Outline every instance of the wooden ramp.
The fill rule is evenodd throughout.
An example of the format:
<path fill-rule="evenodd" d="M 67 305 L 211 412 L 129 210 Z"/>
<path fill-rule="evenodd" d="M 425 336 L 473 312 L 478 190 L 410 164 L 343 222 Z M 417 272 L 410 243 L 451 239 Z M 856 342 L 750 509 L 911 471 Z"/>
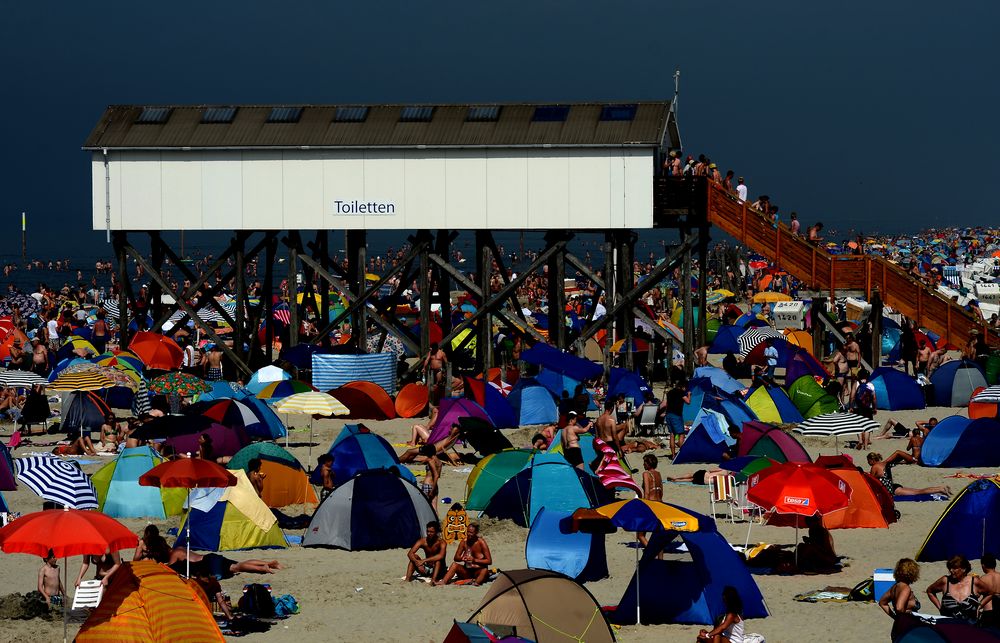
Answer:
<path fill-rule="evenodd" d="M 799 237 L 794 236 L 783 222 L 776 229 L 760 213 L 726 192 L 720 185 L 711 181 L 659 178 L 658 194 L 664 196 L 682 193 L 692 209 L 704 211 L 707 220 L 755 252 L 761 254 L 814 290 L 827 291 L 834 298 L 838 292 L 862 292 L 868 300 L 873 290 L 878 290 L 884 303 L 958 347 L 965 345 L 972 330 L 978 328 L 990 344 L 998 344 L 996 332 L 989 332 L 984 321 L 976 319 L 962 307 L 910 276 L 898 266 L 878 256 L 866 255 L 833 255 Z M 671 199 L 667 197 L 663 212 L 666 217 L 670 214 Z M 683 188 L 663 184 L 676 181 L 684 182 Z"/>

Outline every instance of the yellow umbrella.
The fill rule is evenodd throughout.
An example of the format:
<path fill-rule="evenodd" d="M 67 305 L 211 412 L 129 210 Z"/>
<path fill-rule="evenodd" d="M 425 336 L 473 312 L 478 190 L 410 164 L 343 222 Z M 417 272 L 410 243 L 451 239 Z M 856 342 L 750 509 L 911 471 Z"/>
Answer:
<path fill-rule="evenodd" d="M 726 298 L 735 296 L 735 293 L 732 292 L 726 289 L 717 289 L 713 291 L 713 292 L 721 294 Z"/>
<path fill-rule="evenodd" d="M 81 372 L 67 373 L 60 376 L 48 386 L 51 390 L 62 391 L 92 391 L 115 387 L 115 382 L 110 379 L 101 373 L 91 370 Z"/>
<path fill-rule="evenodd" d="M 71 344 L 73 350 L 77 350 L 82 349 L 91 355 L 95 356 L 99 354 L 99 353 L 90 341 L 75 335 L 71 335 L 63 342 L 61 346 L 64 347 Z"/>

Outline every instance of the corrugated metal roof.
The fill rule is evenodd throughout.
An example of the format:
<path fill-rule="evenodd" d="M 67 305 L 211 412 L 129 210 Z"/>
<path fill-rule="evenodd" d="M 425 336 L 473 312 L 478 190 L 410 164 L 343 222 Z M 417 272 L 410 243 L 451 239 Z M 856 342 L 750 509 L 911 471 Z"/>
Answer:
<path fill-rule="evenodd" d="M 116 105 L 108 107 L 84 144 L 84 149 L 166 149 L 327 147 L 427 147 L 610 146 L 679 146 L 670 101 L 657 102 L 568 104 L 569 113 L 565 121 L 536 122 L 532 120 L 537 104 L 501 104 L 496 120 L 468 120 L 469 108 L 482 104 L 434 105 L 430 121 L 410 122 L 402 118 L 404 108 L 412 109 L 414 105 L 204 105 L 192 106 L 148 105 Z M 601 120 L 603 108 L 635 105 L 635 117 L 630 120 Z M 368 113 L 362 122 L 344 122 L 335 118 L 338 108 L 365 108 Z M 203 122 L 205 110 L 237 108 L 231 122 Z M 303 110 L 297 122 L 267 122 L 274 109 Z M 167 116 L 164 122 L 141 122 L 141 114 L 163 109 Z"/>

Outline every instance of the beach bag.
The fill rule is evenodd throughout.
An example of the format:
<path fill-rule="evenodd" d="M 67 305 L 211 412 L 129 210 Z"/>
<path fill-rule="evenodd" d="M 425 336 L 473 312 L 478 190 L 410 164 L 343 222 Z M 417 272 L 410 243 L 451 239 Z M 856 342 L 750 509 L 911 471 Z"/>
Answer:
<path fill-rule="evenodd" d="M 299 612 L 299 607 L 295 598 L 289 594 L 285 594 L 274 599 L 274 613 L 276 617 L 283 618 Z"/>
<path fill-rule="evenodd" d="M 244 592 L 238 603 L 239 610 L 245 614 L 261 618 L 273 618 L 275 615 L 275 602 L 271 595 L 269 586 L 255 583 L 244 587 Z"/>
<path fill-rule="evenodd" d="M 872 576 L 855 585 L 848 594 L 848 601 L 871 602 L 875 601 L 874 592 L 874 581 Z"/>

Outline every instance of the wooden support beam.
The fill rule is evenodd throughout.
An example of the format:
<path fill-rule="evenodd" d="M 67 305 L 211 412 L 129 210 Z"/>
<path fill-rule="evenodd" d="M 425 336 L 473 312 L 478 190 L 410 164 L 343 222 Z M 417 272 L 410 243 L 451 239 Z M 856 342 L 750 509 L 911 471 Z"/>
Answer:
<path fill-rule="evenodd" d="M 152 268 L 159 274 L 162 274 L 164 255 L 162 248 L 163 245 L 159 231 L 151 231 L 149 234 L 151 241 L 151 251 L 150 255 Z M 163 306 L 162 301 L 162 291 L 158 282 L 154 280 L 150 285 L 148 300 L 148 310 L 150 315 L 154 320 L 158 318 Z"/>
<path fill-rule="evenodd" d="M 246 282 L 245 243 L 250 234 L 244 231 L 238 231 L 234 240 L 236 246 L 235 251 L 235 293 L 236 305 L 233 332 L 233 346 L 235 351 L 249 363 L 248 353 L 243 349 L 246 338 L 245 300 L 247 291 Z"/>
<path fill-rule="evenodd" d="M 367 259 L 367 230 L 347 230 L 347 255 L 349 263 L 349 281 L 354 293 L 362 293 L 366 290 Z M 352 342 L 359 351 L 367 352 L 367 307 L 362 305 L 353 308 L 351 314 L 351 334 Z"/>
<path fill-rule="evenodd" d="M 126 252 L 133 257 L 137 264 L 149 273 L 150 278 L 157 282 L 164 291 L 176 300 L 178 305 L 193 318 L 197 319 L 196 311 L 168 284 L 162 274 L 154 269 L 141 253 L 132 247 L 127 247 Z M 217 333 L 210 327 L 206 325 L 203 330 L 230 359 L 234 365 L 249 376 L 253 372 L 243 359 L 233 351 Z"/>
<path fill-rule="evenodd" d="M 869 316 L 872 324 L 871 339 L 871 365 L 877 368 L 881 363 L 881 351 L 883 304 L 879 289 L 873 290 L 869 299 L 871 306 L 871 310 Z"/>
<path fill-rule="evenodd" d="M 301 234 L 296 230 L 288 232 L 286 245 L 288 249 L 286 286 L 287 290 L 289 311 L 289 336 L 288 347 L 295 347 L 298 343 L 300 326 L 298 316 L 299 307 L 297 301 L 298 256 L 302 250 Z"/>
<path fill-rule="evenodd" d="M 490 240 L 493 234 L 486 230 L 477 230 L 475 234 L 477 253 L 477 275 L 480 287 L 479 306 L 484 306 L 486 298 L 490 292 L 490 288 L 492 268 L 492 256 Z M 492 364 L 492 330 L 493 322 L 492 315 L 487 313 L 479 323 L 477 343 L 477 359 L 484 382 L 488 381 L 488 371 Z"/>
<path fill-rule="evenodd" d="M 274 269 L 277 247 L 277 238 L 275 235 L 267 244 L 265 250 L 265 266 L 264 291 L 262 299 L 262 315 L 265 328 L 265 352 L 267 364 L 274 362 L 273 347 L 274 338 L 273 313 L 273 287 Z"/>
<path fill-rule="evenodd" d="M 682 321 L 684 336 L 683 348 L 685 361 L 685 372 L 690 377 L 693 372 L 694 364 L 694 329 L 691 284 L 692 272 L 691 251 L 693 237 L 689 228 L 683 227 L 681 231 L 681 245 L 684 249 L 682 256 L 681 285 L 680 283 L 683 306 L 683 317 Z"/>
<path fill-rule="evenodd" d="M 120 348 L 124 349 L 128 347 L 129 337 L 129 319 L 128 308 L 130 304 L 127 293 L 131 292 L 130 282 L 127 267 L 127 259 L 126 248 L 128 244 L 127 233 L 123 231 L 115 231 L 113 235 L 113 245 L 118 265 L 118 280 L 119 290 L 118 294 L 119 314 L 118 320 L 119 328 L 119 342 Z"/>
<path fill-rule="evenodd" d="M 565 310 L 566 305 L 565 288 L 565 273 L 564 252 L 552 254 L 547 263 L 548 275 L 548 300 L 549 336 L 550 343 L 560 350 L 566 350 L 566 339 Z M 564 238 L 567 233 L 560 231 L 551 231 L 545 235 L 546 242 L 550 244 Z"/>
<path fill-rule="evenodd" d="M 698 229 L 699 274 L 698 281 L 698 304 L 700 312 L 698 322 L 698 345 L 707 345 L 707 322 L 708 318 L 707 303 L 707 291 L 709 276 L 708 246 L 710 239 L 708 225 L 700 225 Z M 780 240 L 780 229 L 776 231 Z"/>

